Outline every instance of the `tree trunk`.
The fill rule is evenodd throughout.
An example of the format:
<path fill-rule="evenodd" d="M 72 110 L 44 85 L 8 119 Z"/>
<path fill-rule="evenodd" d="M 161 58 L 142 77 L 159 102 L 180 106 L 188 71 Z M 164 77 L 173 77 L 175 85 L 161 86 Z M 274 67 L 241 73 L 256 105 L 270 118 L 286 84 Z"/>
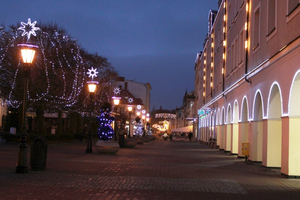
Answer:
<path fill-rule="evenodd" d="M 39 106 L 36 111 L 37 122 L 38 130 L 38 135 L 43 135 L 43 137 L 46 133 L 45 121 L 44 114 L 44 108 L 41 106 Z"/>

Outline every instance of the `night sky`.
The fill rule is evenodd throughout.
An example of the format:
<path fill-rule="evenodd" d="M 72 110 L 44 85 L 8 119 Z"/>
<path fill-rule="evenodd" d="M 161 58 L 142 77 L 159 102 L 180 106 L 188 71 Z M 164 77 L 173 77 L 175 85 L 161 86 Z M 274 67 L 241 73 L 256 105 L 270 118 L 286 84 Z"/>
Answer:
<path fill-rule="evenodd" d="M 152 86 L 151 95 L 151 108 L 173 109 L 180 107 L 186 90 L 189 92 L 194 90 L 194 64 L 197 52 L 202 51 L 204 39 L 207 33 L 208 17 L 209 10 L 217 10 L 218 0 L 123 0 L 32 0 L 28 1 L 20 0 L 2 0 L 0 6 L 0 25 L 8 26 L 22 22 L 27 22 L 29 17 L 32 21 L 37 21 L 37 28 L 40 22 L 46 23 L 54 22 L 68 31 L 70 35 L 78 41 L 84 49 L 91 53 L 97 53 L 107 59 L 119 73 L 127 79 L 143 83 L 148 83 Z"/>

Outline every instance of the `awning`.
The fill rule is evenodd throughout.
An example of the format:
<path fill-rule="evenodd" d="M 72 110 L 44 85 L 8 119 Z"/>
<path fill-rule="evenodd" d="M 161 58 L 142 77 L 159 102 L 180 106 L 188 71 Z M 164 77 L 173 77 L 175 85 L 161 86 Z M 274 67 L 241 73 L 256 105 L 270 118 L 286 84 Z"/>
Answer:
<path fill-rule="evenodd" d="M 172 132 L 179 132 L 186 133 L 191 131 L 192 133 L 193 129 L 193 126 L 192 125 L 190 126 L 183 127 L 177 128 L 172 130 Z"/>

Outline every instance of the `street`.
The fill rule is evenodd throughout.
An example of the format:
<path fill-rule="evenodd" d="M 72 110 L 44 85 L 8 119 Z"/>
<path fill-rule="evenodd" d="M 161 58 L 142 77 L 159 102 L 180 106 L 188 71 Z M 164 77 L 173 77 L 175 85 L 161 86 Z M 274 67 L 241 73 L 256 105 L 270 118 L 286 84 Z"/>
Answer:
<path fill-rule="evenodd" d="M 288 179 L 280 174 L 280 169 L 271 169 L 263 167 L 260 163 L 253 163 L 216 149 L 211 148 L 196 142 L 182 141 L 152 141 L 139 145 L 134 148 L 121 148 L 116 155 L 106 154 L 98 154 L 93 145 L 93 154 L 85 154 L 86 146 L 85 140 L 81 142 L 56 142 L 48 143 L 47 171 L 31 171 L 29 165 L 30 153 L 30 145 L 28 149 L 28 164 L 29 170 L 28 174 L 15 174 L 15 168 L 17 160 L 18 144 L 0 143 L 0 199 L 44 199 L 114 199 L 118 200 L 133 199 L 179 199 L 281 199 L 300 199 L 300 179 Z"/>

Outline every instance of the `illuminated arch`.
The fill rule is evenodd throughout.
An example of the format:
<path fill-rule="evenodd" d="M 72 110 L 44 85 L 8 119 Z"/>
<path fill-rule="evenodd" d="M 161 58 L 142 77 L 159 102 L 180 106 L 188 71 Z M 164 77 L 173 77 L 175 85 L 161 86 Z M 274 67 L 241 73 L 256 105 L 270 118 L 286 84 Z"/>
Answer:
<path fill-rule="evenodd" d="M 220 121 L 222 126 L 223 125 L 225 124 L 225 107 L 223 106 L 221 110 Z"/>
<path fill-rule="evenodd" d="M 249 107 L 248 100 L 246 96 L 244 96 L 242 102 L 241 108 L 241 112 L 240 121 L 243 122 L 249 121 L 249 114 L 248 110 L 249 112 Z"/>
<path fill-rule="evenodd" d="M 239 120 L 239 109 L 238 102 L 239 101 L 235 100 L 233 108 L 233 116 L 231 117 L 233 117 L 232 121 L 233 123 L 237 123 Z"/>
<path fill-rule="evenodd" d="M 231 104 L 229 103 L 227 107 L 227 114 L 226 123 L 229 124 L 232 122 L 232 115 L 231 108 Z"/>
<path fill-rule="evenodd" d="M 249 143 L 249 113 L 248 100 L 246 96 L 244 96 L 242 100 L 241 107 L 241 111 L 239 127 L 239 141 L 238 156 L 240 157 L 244 157 L 241 146 L 242 148 L 243 143 Z"/>
<path fill-rule="evenodd" d="M 253 111 L 252 115 L 253 119 L 252 126 L 252 130 L 251 139 L 252 141 L 250 145 L 250 149 L 251 153 L 250 154 L 250 158 L 252 161 L 256 161 L 260 162 L 262 161 L 263 143 L 263 111 L 263 101 L 262 96 L 260 90 L 257 90 L 257 91 L 254 97 L 253 106 Z"/>
<path fill-rule="evenodd" d="M 289 96 L 288 115 L 291 116 L 300 116 L 300 108 L 299 104 L 300 94 L 300 70 L 298 70 L 295 74 L 295 75 L 293 79 L 291 87 Z"/>
<path fill-rule="evenodd" d="M 264 115 L 264 107 L 262 94 L 260 90 L 257 90 L 254 96 L 253 106 L 252 115 L 252 120 L 262 120 Z"/>
<path fill-rule="evenodd" d="M 220 111 L 219 107 L 217 110 L 216 119 L 216 125 L 220 125 L 221 124 L 220 119 L 221 121 Z"/>
<path fill-rule="evenodd" d="M 282 118 L 281 120 L 282 112 L 282 100 L 281 91 L 278 83 L 274 82 L 270 88 L 268 99 L 267 110 L 267 120 L 264 125 L 264 130 L 263 151 L 263 155 L 262 164 L 267 167 L 281 167 L 281 156 L 282 150 L 281 152 L 282 142 Z"/>
<path fill-rule="evenodd" d="M 276 82 L 275 82 L 271 85 L 268 98 L 267 113 L 267 118 L 275 119 L 280 119 L 282 115 L 283 111 L 282 100 L 282 95 L 280 87 L 278 83 Z M 281 109 L 278 109 L 279 108 Z"/>

